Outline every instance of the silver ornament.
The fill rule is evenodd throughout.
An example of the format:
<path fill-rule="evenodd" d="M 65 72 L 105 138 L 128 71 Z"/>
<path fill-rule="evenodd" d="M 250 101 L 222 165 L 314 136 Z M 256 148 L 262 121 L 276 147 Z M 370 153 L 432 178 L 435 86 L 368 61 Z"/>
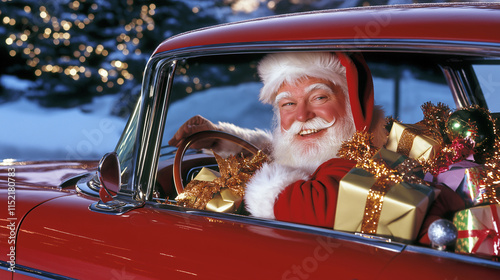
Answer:
<path fill-rule="evenodd" d="M 447 245 L 454 244 L 457 238 L 457 229 L 451 221 L 444 219 L 440 219 L 433 222 L 430 226 L 428 230 L 428 236 L 431 242 L 433 247 L 439 250 L 445 250 Z"/>

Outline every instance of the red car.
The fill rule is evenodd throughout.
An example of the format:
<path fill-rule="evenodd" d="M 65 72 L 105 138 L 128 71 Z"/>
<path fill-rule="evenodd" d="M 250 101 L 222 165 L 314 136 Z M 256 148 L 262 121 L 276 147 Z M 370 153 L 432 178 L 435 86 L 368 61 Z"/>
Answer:
<path fill-rule="evenodd" d="M 266 53 L 288 51 L 313 51 L 362 52 L 373 74 L 376 104 L 382 105 L 387 114 L 411 124 L 422 119 L 421 105 L 427 102 L 446 104 L 455 109 L 476 104 L 494 113 L 500 111 L 499 93 L 500 85 L 500 4 L 430 4 L 423 5 L 383 6 L 321 11 L 264 18 L 206 28 L 174 36 L 161 43 L 151 57 L 145 70 L 142 94 L 114 151 L 98 162 L 27 162 L 5 161 L 0 166 L 0 198 L 3 206 L 0 231 L 0 279 L 13 279 L 318 279 L 500 279 L 500 262 L 473 254 L 462 254 L 380 237 L 254 217 L 246 215 L 199 210 L 178 205 L 176 187 L 189 180 L 203 167 L 217 166 L 212 155 L 191 149 L 175 154 L 177 148 L 168 146 L 167 142 L 183 122 L 195 115 L 201 115 L 213 121 L 231 122 L 244 127 L 270 129 L 273 108 L 259 103 L 257 96 L 262 85 L 256 74 L 256 64 Z"/>

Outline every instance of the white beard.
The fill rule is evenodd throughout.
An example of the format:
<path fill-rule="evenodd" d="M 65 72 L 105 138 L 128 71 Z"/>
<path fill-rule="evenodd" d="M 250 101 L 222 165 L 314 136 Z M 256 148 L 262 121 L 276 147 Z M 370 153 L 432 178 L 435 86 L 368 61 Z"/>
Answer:
<path fill-rule="evenodd" d="M 282 131 L 279 125 L 273 130 L 273 155 L 274 159 L 277 163 L 301 169 L 311 174 L 323 163 L 331 158 L 335 158 L 343 142 L 349 140 L 355 132 L 355 125 L 351 115 L 349 113 L 341 119 L 334 120 L 333 125 L 327 123 L 324 119 L 317 117 L 304 123 L 302 122 L 295 122 L 288 131 Z M 297 139 L 299 131 L 304 127 L 311 129 L 318 129 L 327 128 L 326 132 L 322 137 L 310 141 Z"/>

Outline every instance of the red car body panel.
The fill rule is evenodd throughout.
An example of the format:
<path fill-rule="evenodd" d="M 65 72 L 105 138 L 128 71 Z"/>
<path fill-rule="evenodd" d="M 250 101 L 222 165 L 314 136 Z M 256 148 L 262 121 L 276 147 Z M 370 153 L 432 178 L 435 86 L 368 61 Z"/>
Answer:
<path fill-rule="evenodd" d="M 478 268 L 478 266 L 467 263 L 461 263 L 444 257 L 430 256 L 415 252 L 410 252 L 405 250 L 396 258 L 391 263 L 384 272 L 380 275 L 378 279 L 398 279 L 403 275 L 406 280 L 416 279 L 500 279 L 500 273 L 498 269 L 484 268 Z M 408 273 L 413 265 L 422 268 L 414 273 Z M 444 267 L 448 267 L 456 269 L 453 273 L 442 268 Z"/>
<path fill-rule="evenodd" d="M 194 47 L 237 43 L 280 42 L 299 40 L 303 41 L 312 40 L 342 40 L 358 42 L 364 41 L 389 39 L 416 40 L 441 40 L 500 43 L 500 38 L 494 31 L 500 24 L 498 13 L 499 6 L 490 6 L 486 4 L 478 4 L 479 9 L 468 9 L 469 4 L 465 4 L 460 8 L 447 8 L 446 5 L 425 6 L 411 5 L 405 7 L 374 7 L 370 9 L 362 9 L 356 8 L 339 11 L 335 13 L 314 13 L 283 17 L 279 16 L 270 18 L 266 21 L 256 20 L 243 25 L 237 24 L 228 24 L 186 33 L 167 39 L 156 49 L 155 54 L 171 50 Z"/>
<path fill-rule="evenodd" d="M 13 216 L 2 215 L 0 219 L 2 222 L 0 229 L 0 237 L 2 241 L 7 240 L 11 233 L 11 229 L 5 226 L 13 222 L 18 227 L 27 213 L 37 206 L 51 199 L 62 196 L 69 195 L 69 192 L 58 188 L 58 185 L 66 179 L 86 171 L 97 164 L 94 162 L 66 162 L 62 163 L 54 162 L 47 162 L 29 163 L 25 163 L 5 166 L 0 166 L 0 184 L 2 184 L 0 191 L 0 199 L 5 203 L 7 209 L 7 201 L 14 201 L 13 210 Z M 0 242 L 0 249 L 3 253 L 9 251 L 10 244 L 6 242 Z M 10 185 L 15 189 L 8 189 L 9 182 L 14 183 Z M 14 176 L 7 176 L 13 169 Z M 13 220 L 7 220 L 10 216 Z"/>
<path fill-rule="evenodd" d="M 344 271 L 335 275 L 351 275 L 355 271 L 358 279 L 369 279 L 375 274 L 381 272 L 386 265 L 398 253 L 384 250 L 367 250 L 366 246 L 350 242 L 319 240 L 316 236 L 305 233 L 267 228 L 189 214 L 164 211 L 148 206 L 130 211 L 122 215 L 105 215 L 87 210 L 88 206 L 98 199 L 82 196 L 71 195 L 54 199 L 45 203 L 43 207 L 35 208 L 23 222 L 18 238 L 17 260 L 19 264 L 41 270 L 82 279 L 94 275 L 107 279 L 121 275 L 132 277 L 149 278 L 156 278 L 160 275 L 174 276 L 174 280 L 198 276 L 207 279 L 218 278 L 224 269 L 224 275 L 231 275 L 239 279 L 255 279 L 263 273 L 274 279 L 282 277 L 288 270 L 291 280 L 295 270 L 306 264 L 301 273 L 306 274 L 314 268 L 314 275 L 324 277 L 331 275 L 331 265 L 316 265 L 323 260 L 343 267 Z M 221 267 L 214 267 L 212 262 L 203 262 L 205 258 L 220 260 Z M 366 264 L 367 271 L 357 269 L 357 262 Z M 117 269 L 109 271 L 110 264 Z M 288 246 L 292 241 L 295 246 Z"/>

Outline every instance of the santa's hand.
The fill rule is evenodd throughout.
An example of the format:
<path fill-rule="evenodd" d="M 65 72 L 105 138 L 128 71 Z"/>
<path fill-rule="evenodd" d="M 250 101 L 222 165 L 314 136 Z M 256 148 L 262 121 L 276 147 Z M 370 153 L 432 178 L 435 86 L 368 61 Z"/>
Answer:
<path fill-rule="evenodd" d="M 218 130 L 217 126 L 210 121 L 205 118 L 198 115 L 191 118 L 182 125 L 175 134 L 168 142 L 170 146 L 178 146 L 183 139 L 188 137 L 193 134 L 201 131 L 212 130 Z M 189 147 L 196 149 L 208 148 L 212 148 L 216 143 L 216 139 L 207 139 L 203 140 L 197 141 Z"/>

